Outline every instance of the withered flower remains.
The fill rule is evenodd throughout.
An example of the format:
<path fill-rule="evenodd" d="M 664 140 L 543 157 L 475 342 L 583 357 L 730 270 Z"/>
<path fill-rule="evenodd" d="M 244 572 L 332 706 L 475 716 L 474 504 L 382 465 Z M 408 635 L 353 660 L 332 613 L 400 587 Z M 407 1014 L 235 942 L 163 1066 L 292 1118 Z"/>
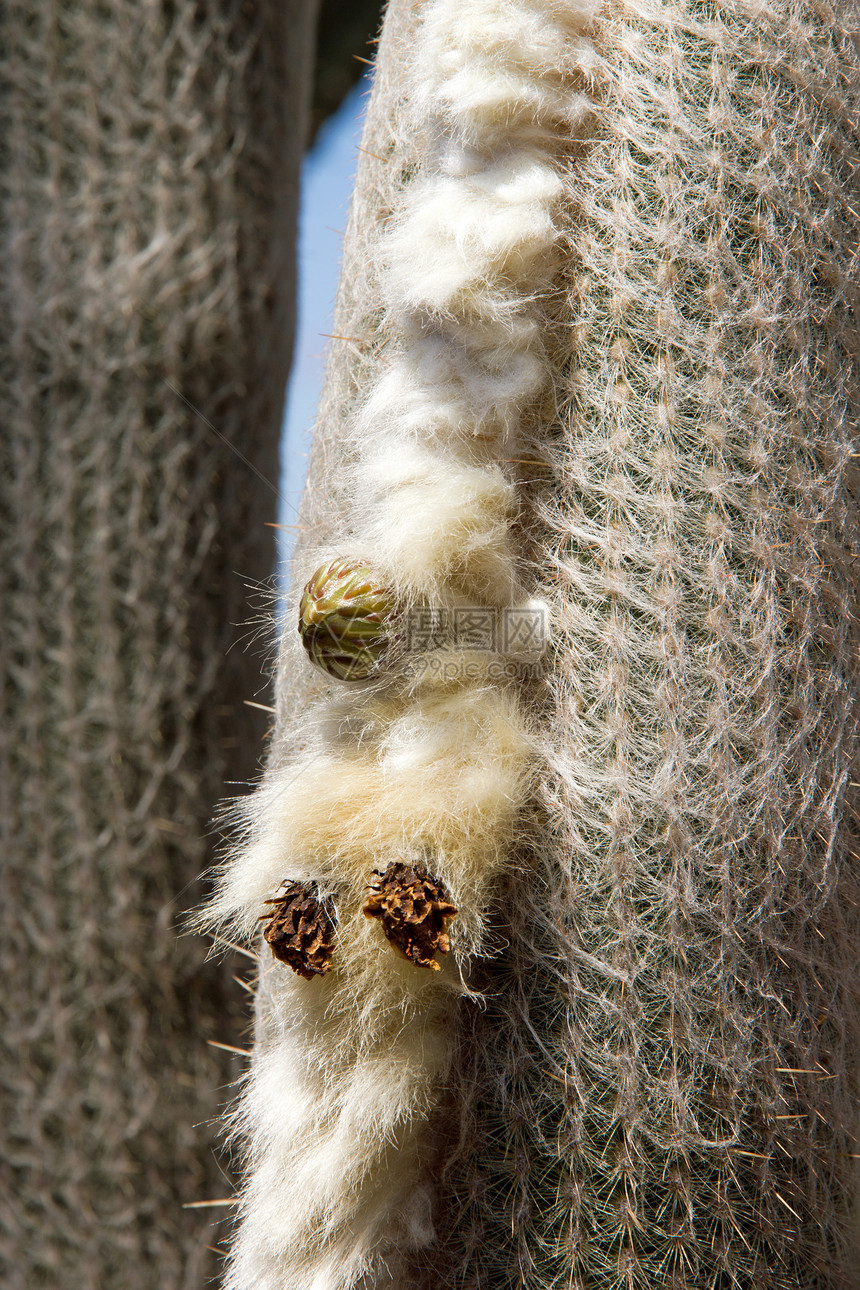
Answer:
<path fill-rule="evenodd" d="M 264 936 L 275 958 L 291 967 L 297 974 L 306 979 L 324 975 L 330 970 L 336 927 L 336 918 L 331 900 L 320 896 L 315 884 L 286 880 L 280 895 L 265 901 L 272 908 L 261 916 L 260 921 L 268 920 Z"/>
<path fill-rule="evenodd" d="M 392 862 L 384 872 L 374 871 L 370 894 L 363 908 L 364 915 L 381 921 L 386 938 L 408 959 L 416 965 L 439 971 L 440 966 L 435 957 L 436 952 L 447 953 L 451 947 L 446 925 L 458 914 L 444 885 L 432 876 L 423 865 Z"/>

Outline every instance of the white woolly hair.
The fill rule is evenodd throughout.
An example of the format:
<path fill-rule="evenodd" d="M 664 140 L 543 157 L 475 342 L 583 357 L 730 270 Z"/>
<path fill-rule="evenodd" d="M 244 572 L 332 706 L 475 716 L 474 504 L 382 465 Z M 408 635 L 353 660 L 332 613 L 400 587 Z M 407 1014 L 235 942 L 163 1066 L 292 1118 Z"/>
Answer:
<path fill-rule="evenodd" d="M 482 467 L 464 464 L 449 455 L 393 435 L 387 444 L 370 454 L 355 471 L 366 514 L 361 536 L 407 599 L 446 603 L 449 593 L 462 595 L 476 603 L 503 606 L 515 603 L 518 593 L 510 526 L 514 505 L 514 491 L 497 465 Z"/>
<path fill-rule="evenodd" d="M 399 1259 L 432 1238 L 431 1204 L 424 1178 L 434 1150 L 428 1127 L 448 1065 L 452 1011 L 473 954 L 487 950 L 487 919 L 501 875 L 513 865 L 518 816 L 528 795 L 536 754 L 512 689 L 494 682 L 485 657 L 450 654 L 457 666 L 412 680 L 322 695 L 301 718 L 301 752 L 285 758 L 278 750 L 260 788 L 241 804 L 242 835 L 221 874 L 209 922 L 251 939 L 265 905 L 286 878 L 314 882 L 338 904 L 337 944 L 331 972 L 319 980 L 300 980 L 262 949 L 257 1045 L 234 1127 L 247 1152 L 248 1170 L 228 1284 L 232 1290 L 333 1290 L 397 1283 Z M 384 371 L 360 396 L 341 444 L 343 520 L 329 547 L 302 550 L 299 567 L 308 570 L 336 549 L 376 563 L 406 603 L 503 607 L 525 604 L 512 529 L 518 505 L 507 465 L 525 417 L 533 415 L 550 381 L 541 331 L 558 261 L 557 208 L 561 197 L 564 148 L 590 117 L 594 57 L 586 35 L 593 6 L 550 0 L 433 0 L 423 8 L 408 96 L 415 105 L 412 127 L 428 140 L 421 167 L 406 185 L 374 245 L 387 343 Z M 372 872 L 410 858 L 424 862 L 460 911 L 450 926 L 452 950 L 436 973 L 407 962 L 361 912 Z"/>
<path fill-rule="evenodd" d="M 543 142 L 552 147 L 562 129 L 576 127 L 593 108 L 589 100 L 573 91 L 573 86 L 591 78 L 596 60 L 590 41 L 581 37 L 591 24 L 598 6 L 594 3 L 566 3 L 562 0 L 473 0 L 459 5 L 454 1 L 430 6 L 425 25 L 422 52 L 423 77 L 418 92 L 421 101 L 464 146 L 483 151 L 500 148 L 514 140 Z"/>
<path fill-rule="evenodd" d="M 344 941 L 365 927 L 360 911 L 371 874 L 402 858 L 431 856 L 434 875 L 443 880 L 460 912 L 450 930 L 455 957 L 473 954 L 480 948 L 485 910 L 493 880 L 504 866 L 517 814 L 527 791 L 531 743 L 511 694 L 501 688 L 458 683 L 421 686 L 423 691 L 408 700 L 371 694 L 346 713 L 334 702 L 316 712 L 317 727 L 301 757 L 269 773 L 258 791 L 239 805 L 245 817 L 245 839 L 224 869 L 219 888 L 206 916 L 224 933 L 252 938 L 266 899 L 276 891 L 284 877 L 313 881 L 339 897 L 341 959 L 353 952 Z M 374 927 L 380 955 L 385 962 L 396 954 Z"/>
<path fill-rule="evenodd" d="M 517 813 L 526 793 L 529 741 L 514 703 L 502 690 L 438 686 L 404 705 L 371 695 L 346 730 L 333 703 L 301 760 L 272 772 L 248 806 L 248 839 L 228 868 L 209 917 L 232 933 L 250 938 L 266 897 L 276 891 L 284 875 L 315 882 L 338 899 L 338 951 L 330 974 L 313 982 L 301 981 L 279 962 L 261 965 L 262 988 L 267 992 L 268 1035 L 260 1039 L 235 1121 L 253 1164 L 241 1204 L 241 1228 L 227 1285 L 240 1289 L 286 1285 L 324 1288 L 356 1285 L 372 1266 L 374 1252 L 424 1244 L 432 1235 L 429 1198 L 421 1173 L 429 1152 L 424 1129 L 448 1066 L 450 1001 L 463 991 L 469 955 L 482 949 L 493 880 L 506 865 Z M 451 927 L 452 952 L 436 974 L 407 963 L 361 911 L 369 875 L 392 860 L 431 855 L 434 875 L 443 879 L 460 912 Z"/>

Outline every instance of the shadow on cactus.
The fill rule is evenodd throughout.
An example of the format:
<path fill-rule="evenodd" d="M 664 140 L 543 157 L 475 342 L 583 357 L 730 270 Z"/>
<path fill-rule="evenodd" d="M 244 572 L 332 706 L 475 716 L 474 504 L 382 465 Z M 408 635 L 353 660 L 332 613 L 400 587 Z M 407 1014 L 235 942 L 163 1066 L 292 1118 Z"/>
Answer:
<path fill-rule="evenodd" d="M 347 558 L 337 558 L 319 567 L 305 586 L 300 602 L 298 627 L 304 648 L 312 663 L 330 676 L 343 681 L 365 680 L 380 670 L 394 638 L 392 630 L 400 609 L 394 594 L 371 565 Z"/>

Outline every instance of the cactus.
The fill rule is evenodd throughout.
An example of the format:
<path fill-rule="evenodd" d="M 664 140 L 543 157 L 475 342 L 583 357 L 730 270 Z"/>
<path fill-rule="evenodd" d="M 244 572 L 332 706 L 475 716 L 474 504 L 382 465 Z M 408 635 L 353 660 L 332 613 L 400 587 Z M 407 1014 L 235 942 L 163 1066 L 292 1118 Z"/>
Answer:
<path fill-rule="evenodd" d="M 491 1006 L 464 1018 L 457 1072 L 460 1134 L 446 1166 L 441 1283 L 539 1288 L 833 1290 L 860 1285 L 855 1159 L 858 1118 L 857 873 L 855 773 L 858 672 L 856 465 L 858 372 L 856 318 L 858 58 L 849 33 L 851 12 L 808 5 L 666 6 L 607 6 L 594 28 L 600 118 L 570 171 L 565 290 L 557 303 L 555 411 L 529 444 L 548 464 L 523 483 L 523 515 L 537 588 L 553 605 L 554 675 L 537 694 L 552 770 L 544 776 L 527 861 L 500 898 L 509 953 L 480 977 Z"/>
<path fill-rule="evenodd" d="M 15 0 L 0 7 L 0 116 L 6 152 L 0 180 L 0 425 L 0 713 L 0 784 L 3 842 L 0 958 L 3 980 L 0 1140 L 7 1182 L 0 1220 L 0 1284 L 7 1290 L 76 1286 L 115 1290 L 201 1290 L 216 1273 L 217 1222 L 230 1211 L 208 1202 L 226 1195 L 223 1171 L 215 1160 L 216 1116 L 239 1059 L 206 1040 L 237 1041 L 243 1024 L 241 996 L 224 965 L 206 961 L 209 946 L 179 933 L 188 910 L 202 899 L 198 875 L 212 862 L 208 826 L 225 781 L 245 781 L 256 768 L 264 724 L 241 700 L 259 692 L 259 666 L 234 643 L 249 606 L 241 572 L 256 583 L 270 574 L 279 431 L 293 328 L 293 244 L 315 18 L 313 0 L 263 0 L 255 5 L 123 0 Z"/>
<path fill-rule="evenodd" d="M 357 926 L 337 1008 L 338 1127 L 320 1091 L 302 1149 L 349 1160 L 351 1171 L 283 1235 L 254 1220 L 253 1199 L 279 1159 L 267 1146 L 253 1159 L 235 1283 L 289 1265 L 296 1284 L 525 1287 L 529 1290 L 828 1290 L 857 1286 L 858 928 L 854 772 L 858 670 L 856 451 L 858 391 L 856 308 L 858 62 L 849 14 L 815 3 L 577 5 L 560 0 L 436 0 L 390 5 L 347 245 L 336 333 L 360 340 L 332 356 L 304 518 L 314 547 L 344 540 L 344 476 L 353 471 L 348 522 L 410 587 L 510 604 L 512 566 L 551 607 L 549 671 L 512 691 L 487 675 L 471 690 L 459 680 L 410 709 L 380 697 L 322 711 L 318 742 L 292 767 L 286 721 L 275 735 L 284 752 L 251 815 L 255 840 L 226 883 L 222 906 L 237 917 L 294 819 L 316 867 L 350 877 L 353 910 L 368 862 L 423 835 L 414 825 L 463 818 L 489 776 L 484 705 L 504 693 L 521 760 L 539 757 L 531 800 L 510 782 L 516 818 L 500 812 L 434 851 L 433 866 L 459 910 L 439 973 L 420 973 L 390 954 L 386 977 Z M 274 1037 L 294 1000 L 276 980 L 259 997 L 260 1029 Z M 248 1136 L 269 1143 L 284 1108 L 247 1098 Z M 310 1003 L 295 1050 L 323 1061 L 323 1030 Z M 306 688 L 282 665 L 281 711 L 301 712 Z M 462 858 L 479 839 L 500 848 L 465 871 Z M 448 1007 L 454 960 L 470 993 Z M 335 825 L 323 838 L 314 796 L 322 792 Z M 477 718 L 443 740 L 459 703 Z M 253 1078 L 262 1087 L 274 1049 L 260 1048 Z M 365 1136 L 371 1088 L 380 1143 Z M 468 787 L 454 806 L 446 773 Z"/>

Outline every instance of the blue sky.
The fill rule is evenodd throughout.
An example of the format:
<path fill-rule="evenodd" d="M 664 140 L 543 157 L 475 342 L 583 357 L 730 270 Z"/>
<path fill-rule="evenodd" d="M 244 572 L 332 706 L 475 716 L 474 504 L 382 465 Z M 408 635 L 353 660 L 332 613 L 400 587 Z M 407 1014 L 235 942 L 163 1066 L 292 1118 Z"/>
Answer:
<path fill-rule="evenodd" d="M 287 526 L 296 523 L 295 511 L 304 485 L 310 441 L 323 377 L 328 341 L 324 335 L 332 331 L 332 316 L 341 263 L 343 234 L 353 185 L 364 108 L 369 85 L 365 77 L 346 98 L 338 112 L 322 126 L 302 168 L 298 255 L 299 261 L 298 315 L 293 364 L 288 387 L 281 443 L 280 523 Z M 296 531 L 288 526 L 279 532 L 279 567 L 288 559 Z"/>

